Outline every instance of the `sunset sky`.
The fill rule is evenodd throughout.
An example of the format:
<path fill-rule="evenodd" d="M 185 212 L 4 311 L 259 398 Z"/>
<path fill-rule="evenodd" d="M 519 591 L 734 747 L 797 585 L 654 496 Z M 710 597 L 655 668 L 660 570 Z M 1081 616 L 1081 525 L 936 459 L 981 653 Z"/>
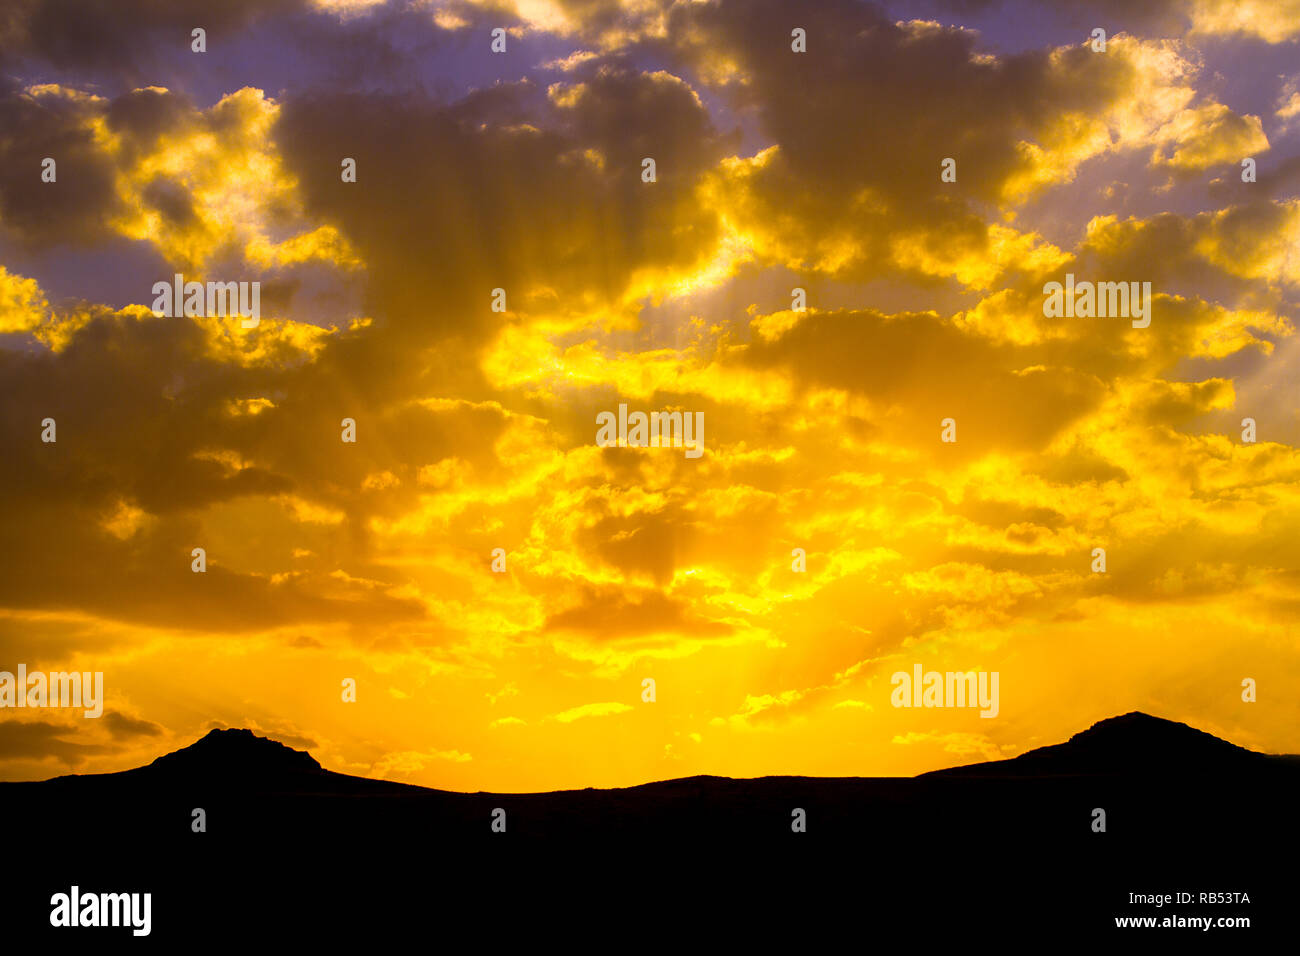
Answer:
<path fill-rule="evenodd" d="M 52 708 L 0 712 L 0 780 L 126 769 L 188 744 L 212 727 L 242 726 L 309 751 L 328 769 L 462 791 L 624 786 L 692 774 L 903 775 L 1021 753 L 1134 709 L 1185 722 L 1257 750 L 1300 753 L 1300 1 L 859 2 L 855 0 L 168 0 L 15 0 L 0 18 L 0 669 L 103 671 L 105 717 Z M 999 671 L 1001 712 L 891 707 L 890 674 L 913 668 Z M 1152 283 L 1152 321 L 1043 316 L 1044 283 L 1076 279 Z M 152 315 L 154 282 L 260 281 L 262 322 Z M 704 449 L 597 447 L 596 415 L 629 410 L 704 412 Z M 190 571 L 194 547 L 207 550 L 207 573 Z M 41 442 L 44 418 L 57 420 L 57 443 Z M 1242 679 L 1257 680 L 1258 702 L 1242 701 Z"/>

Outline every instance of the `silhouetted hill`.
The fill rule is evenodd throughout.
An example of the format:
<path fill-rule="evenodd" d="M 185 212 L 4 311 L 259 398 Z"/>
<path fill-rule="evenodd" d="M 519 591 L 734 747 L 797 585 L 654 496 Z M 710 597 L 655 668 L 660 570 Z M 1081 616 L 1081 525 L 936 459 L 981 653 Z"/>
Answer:
<path fill-rule="evenodd" d="M 311 754 L 243 729 L 215 729 L 192 744 L 159 757 L 147 765 L 123 771 L 99 774 L 65 775 L 45 781 L 8 784 L 0 783 L 0 796 L 6 787 L 21 791 L 93 792 L 96 799 L 112 799 L 114 795 L 133 794 L 147 799 L 149 795 L 173 794 L 179 791 L 254 798 L 269 794 L 342 795 L 361 793 L 376 795 L 421 793 L 433 795 L 443 792 L 399 782 L 348 775 L 324 769 Z"/>
<path fill-rule="evenodd" d="M 1208 811 L 1232 820 L 1239 839 L 1264 839 L 1277 824 L 1268 805 L 1300 797 L 1300 761 L 1251 752 L 1182 724 L 1135 712 L 1100 722 L 1061 744 L 1040 748 L 1014 758 L 902 778 L 825 778 L 777 776 L 749 779 L 697 776 L 621 788 L 509 794 L 451 792 L 331 772 L 306 753 L 243 730 L 219 730 L 142 768 L 110 774 L 67 776 L 39 783 L 0 784 L 0 806 L 47 831 L 74 817 L 103 839 L 167 845 L 188 836 L 192 810 L 205 810 L 209 842 L 240 840 L 254 844 L 270 839 L 311 849 L 328 833 L 330 839 L 366 843 L 435 839 L 443 847 L 500 838 L 490 827 L 494 813 L 504 810 L 512 839 L 589 843 L 648 840 L 769 841 L 790 837 L 793 814 L 804 812 L 807 840 L 869 840 L 879 848 L 918 831 L 935 840 L 968 838 L 971 833 L 991 832 L 1005 847 L 1094 840 L 1089 816 L 1096 807 L 1106 809 L 1112 846 L 1141 834 L 1147 848 L 1184 839 Z"/>
<path fill-rule="evenodd" d="M 320 764 L 307 752 L 295 750 L 277 741 L 258 736 L 248 729 L 214 729 L 194 744 L 158 758 L 148 766 L 156 772 L 189 776 L 204 775 L 252 775 L 318 773 L 322 771 Z"/>
<path fill-rule="evenodd" d="M 1192 776 L 1209 773 L 1265 771 L 1279 767 L 1279 758 L 1248 750 L 1181 723 L 1138 712 L 1102 720 L 1063 743 L 1035 749 L 1013 758 L 939 770 L 923 776 L 1035 776 L 1128 774 L 1133 775 L 1174 774 Z"/>
<path fill-rule="evenodd" d="M 157 934 L 224 927 L 239 935 L 252 919 L 291 920 L 303 911 L 317 930 L 344 919 L 370 933 L 376 913 L 402 910 L 490 928 L 508 916 L 519 925 L 601 917 L 616 935 L 646 922 L 638 900 L 666 898 L 741 918 L 760 938 L 771 914 L 796 909 L 800 925 L 835 924 L 866 906 L 878 921 L 956 919 L 967 903 L 983 901 L 956 925 L 982 927 L 992 910 L 1019 926 L 1038 916 L 1073 935 L 1103 928 L 1110 916 L 1131 911 L 1131 891 L 1250 890 L 1255 913 L 1262 912 L 1261 877 L 1289 861 L 1300 836 L 1294 808 L 1300 795 L 1300 761 L 1251 752 L 1182 724 L 1135 713 L 1102 721 L 1066 741 L 1003 760 L 905 778 L 687 777 L 626 788 L 511 794 L 449 792 L 331 772 L 306 753 L 243 730 L 214 730 L 193 744 L 131 771 L 0 785 L 8 847 L 25 874 L 14 905 L 38 931 L 52 895 L 74 884 L 108 890 L 142 888 L 153 892 Z M 1105 811 L 1106 829 L 1095 829 L 1096 811 Z"/>
<path fill-rule="evenodd" d="M 918 776 L 916 780 L 946 777 L 1010 777 L 1191 775 L 1212 773 L 1268 771 L 1285 774 L 1297 767 L 1298 755 L 1268 755 L 1251 751 L 1184 724 L 1136 712 L 1102 720 L 1060 744 L 1041 747 L 1012 758 L 937 770 Z M 126 788 L 205 782 L 222 788 L 256 792 L 270 786 L 280 791 L 287 785 L 304 792 L 336 792 L 368 787 L 447 796 L 488 796 L 492 794 L 456 794 L 408 784 L 349 775 L 326 770 L 308 753 L 244 729 L 214 729 L 196 742 L 135 769 L 109 774 L 65 775 L 42 783 L 0 784 L 0 793 L 6 787 L 40 788 L 57 782 L 63 784 L 89 783 Z M 710 791 L 819 782 L 830 784 L 895 781 L 908 778 L 816 778 L 789 776 L 737 779 L 706 774 L 607 790 L 586 789 L 532 794 L 502 794 L 515 799 L 648 792 L 699 794 Z"/>

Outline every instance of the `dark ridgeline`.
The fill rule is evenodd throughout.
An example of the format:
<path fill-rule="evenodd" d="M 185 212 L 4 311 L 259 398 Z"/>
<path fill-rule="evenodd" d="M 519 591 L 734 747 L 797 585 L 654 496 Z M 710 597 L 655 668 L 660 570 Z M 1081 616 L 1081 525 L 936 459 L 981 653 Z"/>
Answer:
<path fill-rule="evenodd" d="M 338 905 L 335 916 L 364 924 L 363 900 L 413 899 L 448 918 L 493 920 L 499 909 L 581 920 L 620 917 L 635 929 L 707 905 L 761 937 L 766 921 L 808 913 L 867 924 L 914 915 L 1045 922 L 1098 931 L 1113 917 L 1139 912 L 1126 904 L 1129 892 L 1249 891 L 1252 905 L 1209 907 L 1209 915 L 1258 915 L 1279 902 L 1282 887 L 1265 882 L 1274 864 L 1296 872 L 1300 757 L 1257 754 L 1179 723 L 1135 712 L 1100 722 L 1062 744 L 1035 749 L 1015 758 L 934 772 L 914 778 L 691 777 L 620 789 L 521 794 L 455 793 L 325 771 L 310 755 L 242 730 L 215 730 L 194 744 L 131 771 L 0 785 L 0 814 L 34 878 L 23 894 L 48 916 L 48 895 L 72 883 L 153 890 L 159 927 L 188 926 L 212 905 L 206 894 L 234 893 L 259 912 L 300 897 L 306 906 Z M 191 832 L 191 811 L 199 806 L 207 813 L 207 833 Z M 507 833 L 491 832 L 492 810 L 505 808 Z M 806 810 L 807 833 L 791 832 L 792 810 Z M 1092 832 L 1093 808 L 1106 811 L 1106 833 Z M 971 938 L 997 939 L 987 928 Z"/>
<path fill-rule="evenodd" d="M 1253 752 L 1183 724 L 1135 712 L 1100 721 L 1087 730 L 1074 735 L 1067 743 L 1037 748 L 1011 759 L 940 770 L 923 776 L 943 775 L 968 777 L 1133 774 L 1137 775 L 1164 774 L 1185 775 L 1209 768 L 1238 773 L 1270 773 L 1289 766 L 1294 769 L 1300 757 L 1293 755 L 1274 756 Z"/>

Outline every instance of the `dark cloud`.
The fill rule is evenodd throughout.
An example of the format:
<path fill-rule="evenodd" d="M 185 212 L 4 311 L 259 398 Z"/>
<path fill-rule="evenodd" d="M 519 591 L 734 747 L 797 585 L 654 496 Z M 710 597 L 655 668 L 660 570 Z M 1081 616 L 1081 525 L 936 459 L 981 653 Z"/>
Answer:
<path fill-rule="evenodd" d="M 1059 0 L 1051 5 L 1051 15 L 1087 34 L 1094 27 L 1102 27 L 1110 37 L 1122 31 L 1138 35 L 1182 36 L 1190 26 L 1192 3 L 1187 0 Z M 1043 8 L 1032 0 L 934 0 L 926 6 L 960 15 L 975 13 L 997 15 L 1010 25 L 1007 32 L 1013 32 L 1017 18 L 1041 15 Z"/>
<path fill-rule="evenodd" d="M 730 176 L 742 223 L 772 237 L 776 248 L 812 269 L 825 257 L 838 277 L 861 279 L 914 268 L 894 258 L 894 241 L 913 232 L 938 253 L 983 253 L 987 249 L 985 204 L 999 201 L 1008 183 L 1033 171 L 1036 160 L 1020 143 L 1042 139 L 1072 111 L 1096 115 L 1123 95 L 1133 78 L 1133 66 L 1120 56 L 1099 57 L 1082 47 L 1053 56 L 1042 49 L 995 58 L 978 55 L 975 34 L 952 27 L 911 27 L 893 22 L 875 7 L 847 0 L 833 0 L 800 6 L 796 19 L 782 0 L 722 0 L 716 3 L 676 6 L 669 20 L 669 47 L 706 75 L 713 63 L 734 61 L 741 79 L 723 87 L 739 109 L 754 114 L 767 140 L 780 148 L 766 163 Z M 791 53 L 788 24 L 797 22 L 808 34 L 809 54 Z M 957 161 L 958 183 L 940 183 L 940 161 L 949 156 Z"/>
<path fill-rule="evenodd" d="M 103 103 L 82 95 L 63 95 L 52 92 L 34 94 L 12 88 L 0 97 L 0 225 L 25 242 L 40 246 L 56 242 L 89 243 L 106 235 L 108 220 L 119 210 L 112 161 L 95 142 L 87 121 L 102 113 Z M 47 157 L 56 161 L 56 182 L 42 182 L 43 162 Z"/>
<path fill-rule="evenodd" d="M 9 720 L 0 722 L 0 761 L 12 761 L 26 759 L 52 757 L 69 766 L 77 766 L 89 757 L 107 752 L 107 748 L 93 744 L 83 744 L 65 739 L 78 733 L 75 729 L 43 721 L 28 721 Z"/>
<path fill-rule="evenodd" d="M 699 638 L 722 637 L 732 633 L 730 625 L 701 618 L 692 612 L 690 602 L 674 598 L 659 591 L 588 587 L 584 589 L 580 603 L 548 618 L 543 628 L 549 632 L 573 632 L 598 640 L 638 639 L 657 634 L 673 634 Z"/>
<path fill-rule="evenodd" d="M 315 439 L 301 436 L 302 420 L 274 417 L 252 425 L 227 413 L 230 398 L 287 387 L 283 377 L 224 364 L 205 355 L 202 333 L 191 320 L 140 318 L 98 310 L 62 352 L 0 353 L 0 392 L 5 398 L 0 432 L 15 464 L 0 480 L 7 503 L 0 533 L 10 579 L 0 587 L 9 606 L 96 609 L 137 620 L 181 626 L 243 627 L 296 620 L 388 621 L 422 615 L 416 603 L 357 586 L 347 598 L 336 598 L 338 584 L 304 574 L 278 581 L 231 570 L 218 549 L 210 548 L 208 573 L 190 572 L 190 549 L 206 544 L 197 515 L 203 508 L 231 499 L 287 493 L 298 484 L 291 474 L 306 467 L 323 488 L 339 478 L 328 459 L 344 461 L 335 408 L 316 411 L 322 429 Z M 234 448 L 253 453 L 261 446 L 279 449 L 271 457 L 274 470 L 257 466 L 236 470 L 199 454 L 208 449 Z M 150 516 L 143 527 L 120 539 L 102 526 L 125 501 Z M 58 442 L 40 442 L 40 421 L 48 416 L 57 420 Z M 368 436 L 371 449 L 399 449 L 400 441 L 383 442 L 376 422 Z M 352 496 L 365 468 L 353 461 Z M 293 460 L 297 449 L 328 449 Z M 408 424 L 418 448 L 426 441 Z"/>
<path fill-rule="evenodd" d="M 165 177 L 157 177 L 147 185 L 143 191 L 143 197 L 146 203 L 161 214 L 172 226 L 183 227 L 193 222 L 196 217 L 189 192 L 183 185 Z"/>
<path fill-rule="evenodd" d="M 708 251 L 717 236 L 717 220 L 693 199 L 700 177 L 721 154 L 722 141 L 712 133 L 704 108 L 681 83 L 605 63 L 573 78 L 582 85 L 572 112 L 547 102 L 544 92 L 527 82 L 487 89 L 448 106 L 420 95 L 328 95 L 291 98 L 284 105 L 276 136 L 289 168 L 300 180 L 310 214 L 339 226 L 368 264 L 368 307 L 409 338 L 456 337 L 475 342 L 502 321 L 489 310 L 492 288 L 505 288 L 511 310 L 569 310 L 618 303 L 635 269 L 687 265 Z M 660 181 L 649 186 L 641 181 L 641 159 L 654 154 Z M 344 156 L 357 159 L 358 183 L 341 183 L 339 163 Z"/>
<path fill-rule="evenodd" d="M 125 148 L 132 153 L 152 151 L 162 136 L 173 133 L 192 122 L 193 104 L 182 94 L 158 88 L 135 89 L 116 98 L 108 106 L 105 117 L 109 129 L 123 138 Z"/>
<path fill-rule="evenodd" d="M 626 516 L 607 516 L 593 523 L 581 533 L 581 539 L 589 544 L 602 560 L 617 567 L 631 578 L 645 577 L 662 586 L 670 582 L 681 553 L 685 552 L 695 537 L 695 531 L 689 516 L 676 507 L 656 513 L 637 512 Z"/>
<path fill-rule="evenodd" d="M 876 312 L 813 313 L 775 340 L 754 342 L 740 357 L 744 363 L 761 368 L 781 367 L 804 386 L 829 386 L 864 395 L 879 403 L 882 418 L 894 418 L 894 427 L 912 435 L 935 434 L 937 444 L 941 419 L 952 417 L 958 422 L 958 441 L 943 450 L 954 455 L 985 454 L 990 448 L 1041 447 L 1070 423 L 1098 405 L 1103 393 L 1095 376 L 1068 367 L 1041 368 L 1041 353 L 997 343 L 963 332 L 932 314 L 883 315 Z M 1053 409 L 1051 416 L 1025 414 L 1025 409 Z"/>
<path fill-rule="evenodd" d="M 10 51 L 41 59 L 59 68 L 100 68 L 136 75 L 148 71 L 147 52 L 157 45 L 170 43 L 189 53 L 193 28 L 200 27 L 206 31 L 209 45 L 260 20 L 304 8 L 307 0 L 223 0 L 215 5 L 204 0 L 17 0 L 15 16 L 1 21 L 0 39 Z"/>
<path fill-rule="evenodd" d="M 148 720 L 129 717 L 117 712 L 110 711 L 104 714 L 103 722 L 111 735 L 114 739 L 121 740 L 144 736 L 158 736 L 164 734 L 164 728 L 160 725 Z"/>

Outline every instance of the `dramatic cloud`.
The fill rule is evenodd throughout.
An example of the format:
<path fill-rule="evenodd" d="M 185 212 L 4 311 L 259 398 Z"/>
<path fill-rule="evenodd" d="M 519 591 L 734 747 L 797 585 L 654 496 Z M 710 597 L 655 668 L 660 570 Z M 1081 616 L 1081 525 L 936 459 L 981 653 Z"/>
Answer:
<path fill-rule="evenodd" d="M 1294 629 L 1300 607 L 1300 258 L 1300 102 L 1295 4 L 1083 1 L 1026 12 L 1020 0 L 877 4 L 848 0 L 487 0 L 79 4 L 25 0 L 0 16 L 0 665 L 104 672 L 104 718 L 28 710 L 0 723 L 0 774 L 17 779 L 135 766 L 219 726 L 252 726 L 343 770 L 468 791 L 626 784 L 686 773 L 908 774 L 1050 742 L 1110 714 L 1148 709 L 1268 750 L 1299 750 Z M 1000 714 L 891 708 L 889 676 L 914 666 L 1001 672 Z M 704 418 L 698 457 L 684 447 L 600 447 L 596 416 L 623 407 Z M 259 282 L 261 321 L 247 328 L 238 315 L 154 315 L 155 283 Z M 1151 283 L 1147 315 L 1047 314 L 1045 287 L 1071 283 Z M 1241 702 L 1245 677 L 1260 681 L 1259 703 Z M 207 30 L 207 53 L 191 50 L 193 28 Z"/>

